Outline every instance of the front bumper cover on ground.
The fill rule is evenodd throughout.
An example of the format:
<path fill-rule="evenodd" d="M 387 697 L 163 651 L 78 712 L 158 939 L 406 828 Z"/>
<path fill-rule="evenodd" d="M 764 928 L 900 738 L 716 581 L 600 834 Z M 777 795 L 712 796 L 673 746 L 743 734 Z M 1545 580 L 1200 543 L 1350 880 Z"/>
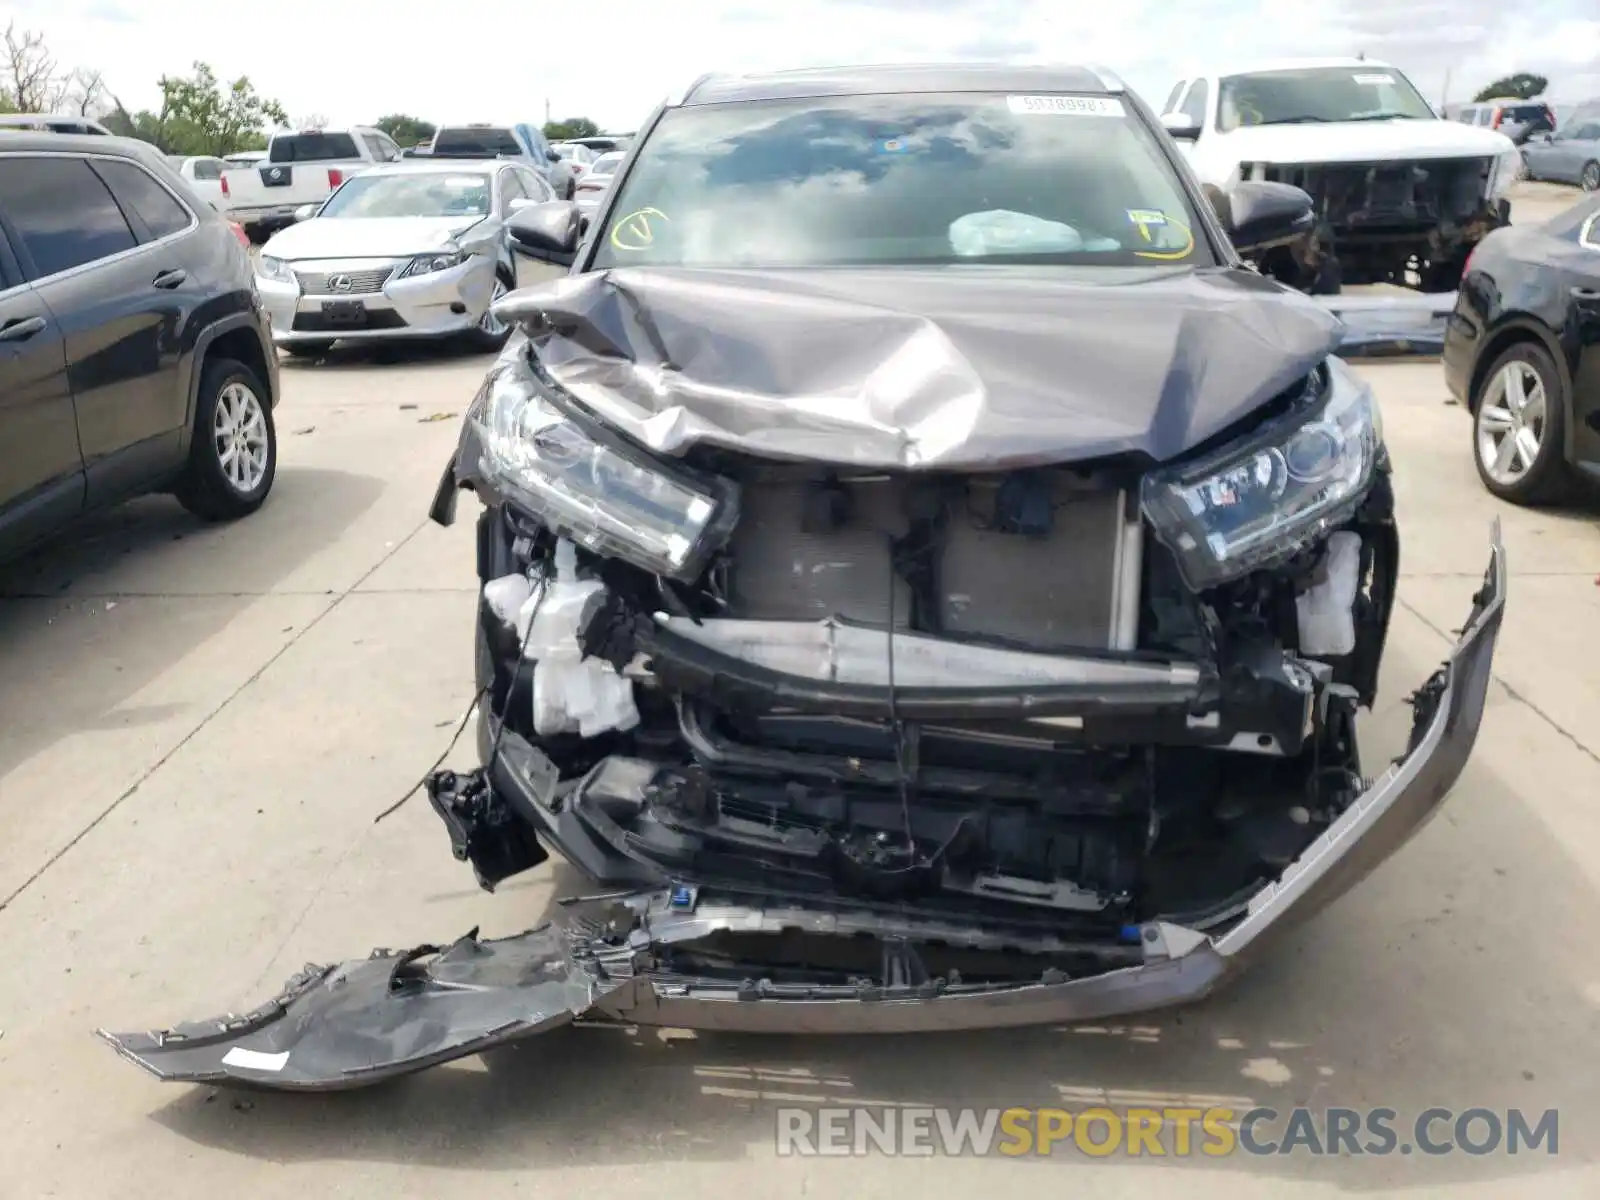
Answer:
<path fill-rule="evenodd" d="M 1447 322 L 1457 303 L 1457 292 L 1408 292 L 1395 294 L 1346 294 L 1311 297 L 1341 321 L 1344 327 L 1336 354 L 1343 359 L 1435 356 L 1442 353 Z"/>
<path fill-rule="evenodd" d="M 984 945 L 985 931 L 953 922 L 946 929 L 886 913 L 795 906 L 780 898 L 757 904 L 725 902 L 686 883 L 572 906 L 563 920 L 507 939 L 480 940 L 474 930 L 450 946 L 374 952 L 368 959 L 302 970 L 275 998 L 253 1011 L 144 1033 L 100 1033 L 122 1055 L 164 1080 L 308 1091 L 348 1090 L 443 1063 L 582 1019 L 591 1022 L 751 1032 L 870 1033 L 944 1031 L 1093 1019 L 1195 1000 L 1253 959 L 1274 936 L 1323 907 L 1378 865 L 1433 815 L 1466 764 L 1480 725 L 1506 596 L 1505 554 L 1496 527 L 1489 569 L 1465 628 L 1447 661 L 1412 697 L 1414 719 L 1409 748 L 1275 881 L 1253 896 L 1231 924 L 1210 933 L 1157 920 L 1141 927 L 1126 948 L 1128 964 L 1076 979 L 1049 971 L 1036 983 L 991 985 L 928 977 L 912 947 L 917 939 Z M 823 934 L 876 936 L 883 948 L 882 977 L 850 986 L 775 985 L 759 978 L 736 983 L 669 976 L 652 968 L 652 953 L 720 930 L 759 933 L 794 929 Z"/>

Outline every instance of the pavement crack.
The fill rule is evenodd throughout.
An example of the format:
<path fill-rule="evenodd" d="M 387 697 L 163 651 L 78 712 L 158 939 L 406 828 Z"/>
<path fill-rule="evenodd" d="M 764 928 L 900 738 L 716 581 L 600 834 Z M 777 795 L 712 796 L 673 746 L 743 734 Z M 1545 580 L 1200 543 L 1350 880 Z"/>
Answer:
<path fill-rule="evenodd" d="M 1510 684 L 1497 672 L 1491 671 L 1491 678 L 1514 700 L 1527 708 L 1592 761 L 1600 765 L 1600 755 L 1530 699 Z M 1441 628 L 1412 605 L 1400 597 L 1396 597 L 1398 604 L 1428 628 L 1452 646 L 1456 640 L 1455 635 Z"/>
<path fill-rule="evenodd" d="M 105 808 L 48 858 L 0 902 L 0 913 L 4 911 L 102 823 L 192 741 L 220 714 L 259 679 L 308 633 L 333 612 L 369 578 L 379 570 L 430 522 L 425 518 L 403 538 L 381 556 L 378 561 L 346 590 L 337 594 L 331 603 L 302 627 L 241 684 L 231 692 Z"/>

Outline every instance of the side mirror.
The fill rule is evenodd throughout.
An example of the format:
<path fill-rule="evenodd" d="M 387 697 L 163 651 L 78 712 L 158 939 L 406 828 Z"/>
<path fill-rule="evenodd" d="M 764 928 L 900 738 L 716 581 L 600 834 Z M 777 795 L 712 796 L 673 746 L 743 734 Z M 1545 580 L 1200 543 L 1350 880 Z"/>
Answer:
<path fill-rule="evenodd" d="M 317 203 L 307 203 L 296 208 L 294 212 L 294 218 L 296 222 L 304 221 L 315 217 L 321 206 Z"/>
<path fill-rule="evenodd" d="M 1207 195 L 1236 249 L 1242 253 L 1251 253 L 1293 241 L 1310 233 L 1316 224 L 1312 198 L 1304 190 L 1282 183 L 1242 181 L 1225 193 L 1208 188 Z"/>
<path fill-rule="evenodd" d="M 1190 115 L 1180 112 L 1163 114 L 1160 120 L 1167 133 L 1176 140 L 1191 141 L 1198 139 L 1200 131 L 1200 122 Z"/>
<path fill-rule="evenodd" d="M 547 160 L 551 163 L 558 163 L 561 161 L 561 157 L 557 152 L 551 149 L 547 151 Z"/>
<path fill-rule="evenodd" d="M 581 219 L 576 205 L 568 201 L 547 201 L 533 203 L 515 209 L 505 222 L 515 248 L 531 257 L 560 265 L 570 265 L 577 249 L 581 231 Z"/>
<path fill-rule="evenodd" d="M 530 197 L 515 197 L 508 202 L 507 209 L 508 214 L 515 213 L 540 203 L 541 202 Z"/>

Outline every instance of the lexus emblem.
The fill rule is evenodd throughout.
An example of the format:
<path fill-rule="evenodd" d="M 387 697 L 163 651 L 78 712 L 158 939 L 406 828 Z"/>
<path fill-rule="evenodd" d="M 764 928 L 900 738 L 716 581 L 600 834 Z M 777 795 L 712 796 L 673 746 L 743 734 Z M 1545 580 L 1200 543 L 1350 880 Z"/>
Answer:
<path fill-rule="evenodd" d="M 341 274 L 330 277 L 329 284 L 330 288 L 334 291 L 347 293 L 351 291 L 353 285 L 350 276 L 345 274 Z"/>

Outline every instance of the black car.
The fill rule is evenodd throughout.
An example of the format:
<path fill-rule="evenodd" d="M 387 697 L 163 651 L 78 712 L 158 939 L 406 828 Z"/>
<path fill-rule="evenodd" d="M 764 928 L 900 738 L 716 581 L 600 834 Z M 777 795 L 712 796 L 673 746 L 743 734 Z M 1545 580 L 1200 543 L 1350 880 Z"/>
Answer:
<path fill-rule="evenodd" d="M 170 491 L 189 509 L 207 519 L 226 520 L 249 514 L 263 503 L 272 487 L 276 463 L 277 362 L 246 254 L 232 228 L 145 143 L 110 137 L 16 133 L 0 142 L 0 554 L 14 552 L 49 535 L 82 514 L 144 493 Z"/>
<path fill-rule="evenodd" d="M 1470 260 L 1444 340 L 1443 361 L 1448 388 L 1472 415 L 1473 458 L 1484 486 L 1495 495 L 1518 504 L 1556 503 L 1574 497 L 1600 477 L 1600 198 L 1586 200 L 1541 225 L 1514 226 L 1494 232 L 1479 245 Z"/>
<path fill-rule="evenodd" d="M 1242 267 L 1238 249 L 1298 235 L 1312 218 L 1305 192 L 1249 181 L 1208 203 L 1170 138 L 1135 94 L 1098 69 L 963 66 L 859 68 L 705 80 L 653 116 L 580 245 L 577 209 L 559 200 L 521 210 L 509 223 L 533 252 L 572 261 L 572 275 L 508 296 L 498 310 L 522 326 L 471 404 L 433 516 L 449 524 L 462 488 L 478 495 L 480 769 L 433 774 L 426 790 L 460 858 L 486 889 L 558 852 L 592 884 L 557 923 L 505 940 L 462 939 L 305 971 L 251 1015 L 108 1039 L 158 1077 L 305 1089 L 353 1087 L 583 1019 L 764 1032 L 903 1032 L 1100 1017 L 1199 997 L 1386 858 L 1434 813 L 1465 765 L 1480 722 L 1506 586 L 1498 536 L 1454 653 L 1414 694 L 1410 746 L 1394 764 L 1370 764 L 1357 749 L 1355 713 L 1373 702 L 1395 591 L 1399 546 L 1387 455 L 1372 390 L 1335 356 L 1343 331 L 1322 305 Z"/>

